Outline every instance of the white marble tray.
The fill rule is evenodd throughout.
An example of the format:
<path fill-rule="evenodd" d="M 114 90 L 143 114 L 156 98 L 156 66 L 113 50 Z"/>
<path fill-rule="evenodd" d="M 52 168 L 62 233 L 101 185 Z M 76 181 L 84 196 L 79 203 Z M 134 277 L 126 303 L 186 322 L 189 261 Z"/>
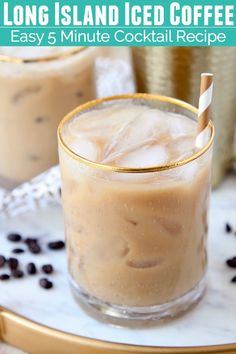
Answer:
<path fill-rule="evenodd" d="M 169 346 L 177 347 L 214 345 L 236 343 L 236 284 L 230 283 L 231 276 L 236 275 L 236 271 L 227 268 L 224 261 L 231 256 L 236 256 L 236 236 L 224 233 L 225 222 L 229 221 L 236 227 L 236 177 L 230 177 L 217 191 L 213 192 L 211 203 L 209 246 L 209 286 L 206 296 L 196 308 L 178 319 L 148 329 L 133 329 L 117 327 L 100 323 L 86 315 L 75 302 L 71 295 L 67 280 L 65 251 L 54 252 L 45 250 L 43 254 L 32 257 L 28 253 L 17 256 L 25 263 L 33 259 L 37 265 L 50 262 L 54 265 L 56 271 L 52 278 L 55 284 L 54 290 L 45 291 L 38 286 L 38 276 L 28 276 L 23 279 L 0 282 L 0 305 L 28 318 L 49 327 L 73 334 L 107 341 L 148 346 Z M 63 238 L 63 227 L 62 214 L 59 207 L 54 207 L 34 214 L 30 214 L 4 221 L 0 226 L 0 254 L 10 255 L 10 250 L 15 247 L 4 239 L 7 232 L 17 231 L 27 236 L 39 235 L 46 240 L 58 239 Z"/>

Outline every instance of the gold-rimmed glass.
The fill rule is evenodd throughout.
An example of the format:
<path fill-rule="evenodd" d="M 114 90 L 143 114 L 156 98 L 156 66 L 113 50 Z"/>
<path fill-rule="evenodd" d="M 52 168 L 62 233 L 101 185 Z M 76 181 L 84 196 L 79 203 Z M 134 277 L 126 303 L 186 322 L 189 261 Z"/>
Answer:
<path fill-rule="evenodd" d="M 1 105 L 0 122 L 0 148 L 2 152 L 0 159 L 0 186 L 11 189 L 44 171 L 58 162 L 56 132 L 58 124 L 62 116 L 75 107 L 95 97 L 95 89 L 93 68 L 95 58 L 96 48 L 77 47 L 60 50 L 51 51 L 47 56 L 37 50 L 35 56 L 27 56 L 27 47 L 23 57 L 17 55 L 17 50 L 10 55 L 4 55 L 4 47 L 0 52 L 0 101 Z"/>
<path fill-rule="evenodd" d="M 199 300 L 203 296 L 206 286 L 206 267 L 207 263 L 206 240 L 208 225 L 208 200 L 210 188 L 212 144 L 214 135 L 214 126 L 209 122 L 210 139 L 202 148 L 186 158 L 163 165 L 137 168 L 105 165 L 87 159 L 79 155 L 69 145 L 66 138 L 71 121 L 88 111 L 99 111 L 114 104 L 123 106 L 132 103 L 181 114 L 192 120 L 197 120 L 197 109 L 187 103 L 168 97 L 145 94 L 135 94 L 110 97 L 89 102 L 77 108 L 64 118 L 58 128 L 59 151 L 62 179 L 62 188 L 70 279 L 75 296 L 88 310 L 94 310 L 114 318 L 134 320 L 157 320 L 169 316 L 173 317 L 184 311 Z M 140 267 L 134 266 L 132 256 L 144 260 Z M 160 263 L 145 262 L 152 257 L 161 259 Z"/>

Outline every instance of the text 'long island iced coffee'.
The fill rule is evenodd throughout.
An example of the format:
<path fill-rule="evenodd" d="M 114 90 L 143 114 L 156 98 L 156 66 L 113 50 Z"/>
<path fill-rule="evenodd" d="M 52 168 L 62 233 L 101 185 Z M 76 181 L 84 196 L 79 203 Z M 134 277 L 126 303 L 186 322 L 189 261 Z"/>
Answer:
<path fill-rule="evenodd" d="M 211 146 L 213 138 L 213 128 L 210 122 L 211 137 L 205 146 L 200 150 L 195 149 L 197 109 L 187 104 L 167 97 L 137 94 L 130 96 L 111 98 L 99 101 L 94 101 L 80 107 L 65 118 L 59 128 L 59 147 L 69 270 L 73 291 L 80 302 L 91 306 L 110 316 L 132 319 L 158 319 L 168 316 L 175 316 L 200 299 L 205 289 L 205 277 L 207 261 L 206 242 L 208 227 L 208 203 L 210 187 L 211 163 Z"/>

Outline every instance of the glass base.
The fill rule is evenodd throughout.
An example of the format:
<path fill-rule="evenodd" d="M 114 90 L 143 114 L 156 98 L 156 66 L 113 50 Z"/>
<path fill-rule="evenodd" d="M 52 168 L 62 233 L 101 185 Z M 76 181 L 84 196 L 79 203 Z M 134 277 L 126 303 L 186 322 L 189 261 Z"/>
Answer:
<path fill-rule="evenodd" d="M 108 302 L 105 302 L 87 293 L 70 277 L 70 282 L 73 294 L 78 303 L 82 306 L 84 310 L 97 319 L 104 321 L 108 320 L 110 323 L 113 318 L 113 323 L 122 325 L 131 321 L 131 323 L 135 321 L 139 322 L 146 321 L 158 321 L 164 319 L 176 317 L 185 312 L 200 301 L 204 294 L 206 289 L 206 275 L 196 286 L 187 293 L 177 299 L 164 304 L 144 307 L 130 307 L 115 305 Z M 115 320 L 122 320 L 121 324 Z"/>

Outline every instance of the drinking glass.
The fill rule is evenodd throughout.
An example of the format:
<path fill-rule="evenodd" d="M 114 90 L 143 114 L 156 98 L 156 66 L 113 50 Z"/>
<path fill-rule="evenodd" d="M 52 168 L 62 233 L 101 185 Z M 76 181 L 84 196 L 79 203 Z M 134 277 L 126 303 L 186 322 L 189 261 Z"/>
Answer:
<path fill-rule="evenodd" d="M 208 227 L 208 204 L 211 181 L 211 165 L 214 130 L 212 123 L 209 123 L 210 137 L 206 145 L 189 156 L 176 161 L 157 166 L 141 167 L 127 167 L 107 165 L 89 160 L 79 154 L 68 144 L 67 139 L 70 129 L 70 123 L 91 110 L 96 121 L 96 113 L 101 116 L 101 109 L 119 105 L 121 109 L 127 105 L 140 105 L 181 114 L 191 120 L 197 121 L 197 109 L 188 103 L 169 97 L 147 94 L 134 94 L 105 98 L 82 105 L 67 115 L 62 121 L 58 129 L 59 151 L 62 180 L 62 188 L 69 273 L 71 286 L 76 299 L 88 310 L 115 318 L 134 320 L 158 320 L 165 317 L 173 317 L 186 310 L 203 296 L 206 286 L 207 251 L 206 246 Z M 102 126 L 101 131 L 106 128 Z"/>
<path fill-rule="evenodd" d="M 44 49 L 40 48 L 11 48 L 0 47 L 0 102 L 1 106 L 0 117 L 0 185 L 8 189 L 13 188 L 23 182 L 28 180 L 52 166 L 58 163 L 56 130 L 61 118 L 68 112 L 80 104 L 95 98 L 95 86 L 93 80 L 93 64 L 97 49 L 81 47 L 77 48 L 50 48 Z M 47 55 L 43 56 L 45 50 Z"/>

